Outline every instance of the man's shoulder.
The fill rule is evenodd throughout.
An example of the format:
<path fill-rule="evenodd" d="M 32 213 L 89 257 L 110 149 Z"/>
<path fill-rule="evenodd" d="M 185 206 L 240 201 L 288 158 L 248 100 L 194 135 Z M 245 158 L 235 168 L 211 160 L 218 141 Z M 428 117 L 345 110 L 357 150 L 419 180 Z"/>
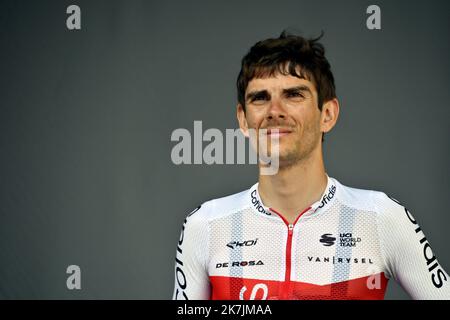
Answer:
<path fill-rule="evenodd" d="M 194 216 L 198 219 L 203 221 L 207 220 L 211 220 L 221 218 L 240 211 L 248 207 L 250 202 L 248 199 L 251 187 L 240 192 L 217 198 L 212 199 L 204 202 L 192 212 L 187 216 Z"/>
<path fill-rule="evenodd" d="M 339 197 L 342 203 L 349 206 L 354 207 L 361 210 L 369 211 L 379 213 L 387 213 L 398 210 L 404 207 L 400 202 L 384 192 L 379 190 L 358 188 L 347 186 L 342 184 L 336 180 L 335 180 L 339 187 Z"/>

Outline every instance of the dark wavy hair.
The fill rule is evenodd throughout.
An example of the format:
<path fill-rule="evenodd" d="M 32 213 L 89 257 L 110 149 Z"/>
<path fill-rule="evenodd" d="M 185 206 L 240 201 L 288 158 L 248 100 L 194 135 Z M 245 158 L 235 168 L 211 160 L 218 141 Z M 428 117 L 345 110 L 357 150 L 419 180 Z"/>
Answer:
<path fill-rule="evenodd" d="M 245 92 L 249 82 L 254 78 L 261 78 L 279 73 L 285 75 L 290 75 L 309 80 L 315 85 L 318 95 L 318 104 L 319 110 L 322 110 L 322 104 L 336 97 L 334 79 L 328 60 L 325 57 L 325 50 L 323 45 L 317 41 L 323 36 L 323 31 L 318 38 L 307 39 L 303 37 L 291 34 L 284 30 L 279 37 L 274 39 L 272 38 L 257 42 L 243 58 L 241 64 L 241 69 L 237 79 L 237 87 L 238 101 L 243 107 L 245 112 Z"/>

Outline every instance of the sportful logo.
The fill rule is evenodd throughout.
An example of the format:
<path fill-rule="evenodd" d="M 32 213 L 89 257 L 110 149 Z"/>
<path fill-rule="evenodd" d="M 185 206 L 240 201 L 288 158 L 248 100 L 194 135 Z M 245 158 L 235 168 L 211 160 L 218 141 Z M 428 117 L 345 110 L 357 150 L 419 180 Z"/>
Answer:
<path fill-rule="evenodd" d="M 335 244 L 336 238 L 334 237 L 330 234 L 326 234 L 322 235 L 320 240 L 319 241 L 325 246 L 331 246 Z"/>
<path fill-rule="evenodd" d="M 256 189 L 251 192 L 251 201 L 253 205 L 258 212 L 263 213 L 267 215 L 271 215 L 271 213 L 266 211 L 261 203 L 256 196 Z"/>

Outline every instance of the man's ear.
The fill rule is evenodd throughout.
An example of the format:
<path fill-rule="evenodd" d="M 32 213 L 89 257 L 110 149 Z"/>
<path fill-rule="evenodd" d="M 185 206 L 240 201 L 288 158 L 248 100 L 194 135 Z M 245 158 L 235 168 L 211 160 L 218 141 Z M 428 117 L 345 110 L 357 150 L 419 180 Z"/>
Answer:
<path fill-rule="evenodd" d="M 243 106 L 239 103 L 238 102 L 237 109 L 237 118 L 239 125 L 241 131 L 245 137 L 247 137 L 249 136 L 248 129 L 248 125 L 245 113 Z"/>
<path fill-rule="evenodd" d="M 338 119 L 339 113 L 339 103 L 336 97 L 332 99 L 323 104 L 321 114 L 321 121 L 320 125 L 322 133 L 326 133 L 332 130 L 332 129 L 335 125 Z"/>

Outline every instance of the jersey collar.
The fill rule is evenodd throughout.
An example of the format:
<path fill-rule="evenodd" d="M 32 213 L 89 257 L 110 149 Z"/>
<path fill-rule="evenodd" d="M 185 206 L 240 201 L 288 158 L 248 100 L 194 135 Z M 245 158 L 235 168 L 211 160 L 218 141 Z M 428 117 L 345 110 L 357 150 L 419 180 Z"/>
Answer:
<path fill-rule="evenodd" d="M 330 178 L 327 174 L 327 185 L 321 197 L 306 210 L 304 212 L 301 216 L 309 216 L 314 214 L 319 211 L 325 210 L 329 207 L 336 197 L 337 189 L 337 184 L 334 178 Z M 251 187 L 247 196 L 250 205 L 253 211 L 260 215 L 265 216 L 272 216 L 277 217 L 277 214 L 263 203 L 261 199 L 258 190 L 258 182 Z"/>

